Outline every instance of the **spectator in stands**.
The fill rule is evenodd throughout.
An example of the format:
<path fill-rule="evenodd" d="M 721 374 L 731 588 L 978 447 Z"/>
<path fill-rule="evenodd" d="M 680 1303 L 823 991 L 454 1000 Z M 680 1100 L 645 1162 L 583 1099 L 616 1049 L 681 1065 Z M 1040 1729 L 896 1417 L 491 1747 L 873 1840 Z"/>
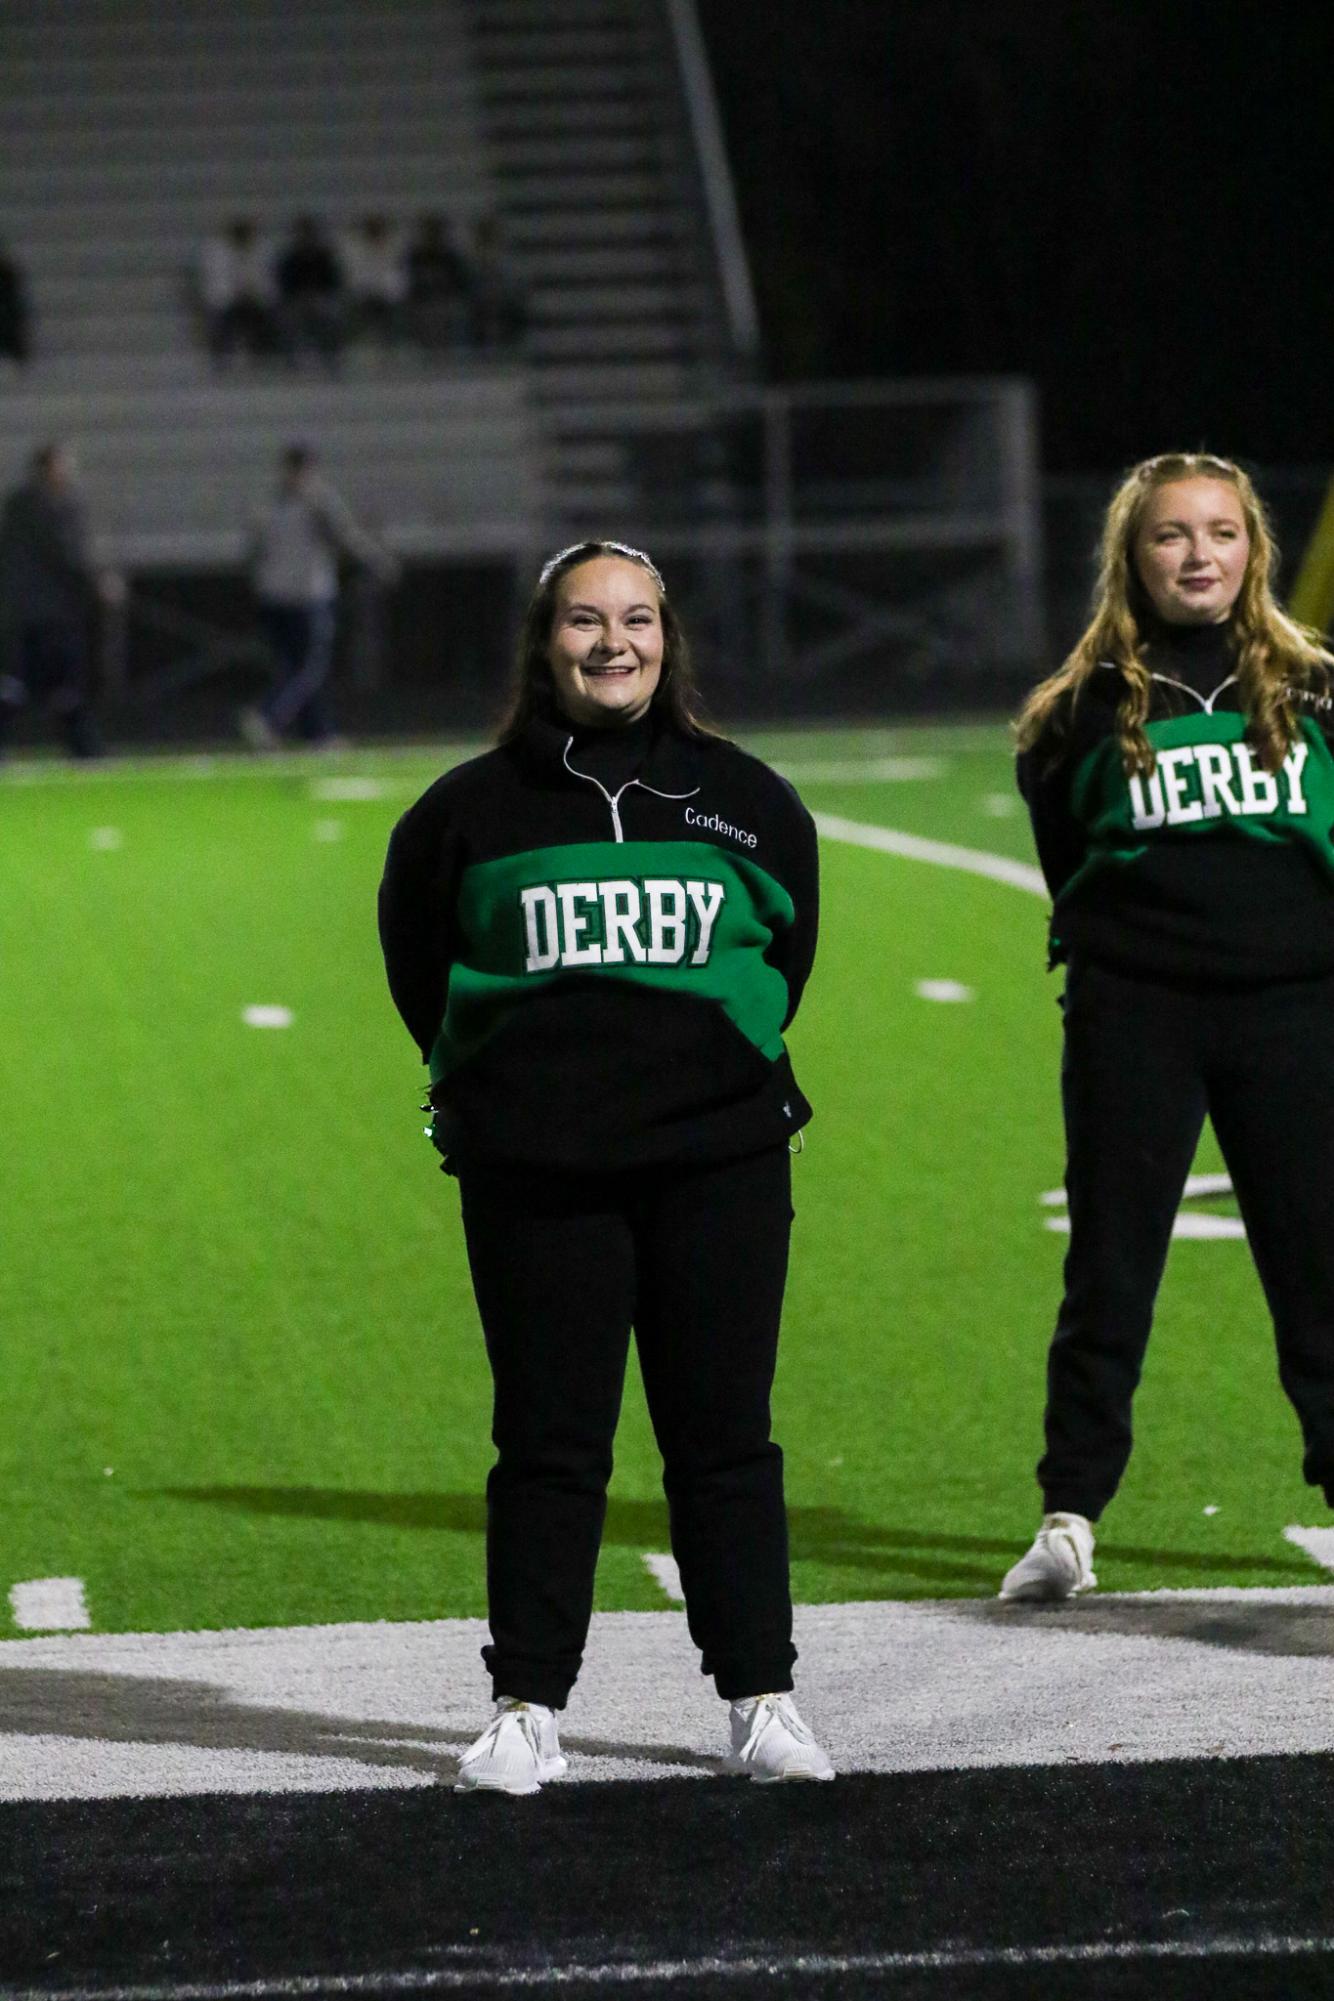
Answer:
<path fill-rule="evenodd" d="M 0 242 L 0 359 L 7 359 L 22 369 L 30 358 L 30 331 L 31 319 L 26 280 L 20 265 L 4 244 Z"/>
<path fill-rule="evenodd" d="M 474 222 L 468 267 L 469 305 L 469 335 L 476 348 L 510 347 L 522 336 L 527 316 L 523 289 L 498 215 L 487 211 Z"/>
<path fill-rule="evenodd" d="M 91 711 L 91 621 L 98 603 L 114 609 L 125 601 L 125 584 L 117 572 L 98 565 L 93 556 L 86 511 L 78 490 L 76 457 L 68 445 L 52 441 L 33 451 L 26 480 L 7 495 L 0 517 L 0 753 L 2 756 L 18 711 L 29 704 L 47 709 L 58 723 L 65 745 L 74 758 L 87 759 L 100 754 L 101 742 Z"/>
<path fill-rule="evenodd" d="M 397 342 L 404 332 L 408 283 L 402 248 L 386 217 L 371 213 L 346 237 L 342 246 L 342 261 L 348 300 L 348 332 L 351 338 L 368 337 L 384 348 Z"/>
<path fill-rule="evenodd" d="M 290 238 L 278 256 L 274 271 L 279 304 L 279 322 L 284 352 L 290 364 L 297 367 L 304 353 L 314 353 L 330 372 L 337 371 L 345 327 L 346 309 L 343 269 L 335 247 L 318 220 L 306 214 L 295 220 Z"/>
<path fill-rule="evenodd" d="M 239 721 L 242 736 L 256 750 L 275 749 L 289 731 L 308 745 L 331 745 L 334 736 L 325 692 L 333 661 L 340 557 L 366 566 L 387 585 L 398 575 L 395 560 L 357 522 L 335 489 L 317 472 L 315 452 L 306 444 L 291 444 L 280 455 L 277 491 L 252 524 L 248 562 L 262 625 L 274 657 L 277 677 L 261 704 L 242 711 Z"/>
<path fill-rule="evenodd" d="M 200 253 L 197 278 L 198 294 L 205 320 L 206 339 L 214 365 L 221 370 L 238 352 L 253 360 L 272 355 L 278 347 L 277 302 L 271 256 L 251 218 L 237 217 L 205 242 Z"/>
<path fill-rule="evenodd" d="M 408 320 L 414 339 L 428 352 L 444 351 L 461 346 L 467 326 L 469 283 L 468 266 L 454 239 L 452 227 L 444 216 L 432 213 L 421 217 L 407 252 Z"/>

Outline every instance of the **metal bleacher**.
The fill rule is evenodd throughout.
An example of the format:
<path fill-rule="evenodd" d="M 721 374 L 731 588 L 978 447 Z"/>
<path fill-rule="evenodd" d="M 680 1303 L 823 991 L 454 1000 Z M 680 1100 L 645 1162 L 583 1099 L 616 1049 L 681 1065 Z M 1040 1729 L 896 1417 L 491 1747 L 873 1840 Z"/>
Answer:
<path fill-rule="evenodd" d="M 0 233 L 29 274 L 36 316 L 36 359 L 20 381 L 0 382 L 0 478 L 12 478 L 33 442 L 55 435 L 75 440 L 108 554 L 128 565 L 212 566 L 235 558 L 240 524 L 267 483 L 276 446 L 296 435 L 318 443 L 331 474 L 402 553 L 447 558 L 520 551 L 625 510 L 624 450 L 590 406 L 670 398 L 717 387 L 735 365 L 678 64 L 670 0 L 251 0 L 8 0 L 0 13 Z M 401 219 L 432 208 L 462 219 L 486 209 L 500 215 L 530 310 L 521 354 L 373 370 L 354 349 L 342 381 L 270 370 L 219 378 L 210 371 L 190 309 L 186 275 L 205 235 L 238 212 L 279 234 L 303 210 L 341 227 L 374 208 Z"/>
<path fill-rule="evenodd" d="M 1001 654 L 1041 655 L 1035 404 L 1026 383 L 982 381 L 760 386 L 755 309 L 695 0 L 226 0 L 5 0 L 0 9 L 0 235 L 32 277 L 37 359 L 0 383 L 0 482 L 12 479 L 33 442 L 63 436 L 78 444 L 106 554 L 129 569 L 227 571 L 280 445 L 297 436 L 317 445 L 336 484 L 400 554 L 443 566 L 503 562 L 526 574 L 537 553 L 589 533 L 627 536 L 665 554 L 697 630 L 762 692 L 778 679 L 815 707 L 834 669 L 854 660 L 870 701 L 910 678 L 909 697 L 965 674 L 984 688 Z M 381 358 L 353 349 L 340 379 L 268 368 L 213 375 L 192 319 L 184 276 L 205 235 L 238 213 L 280 233 L 303 211 L 340 228 L 371 212 L 498 216 L 527 310 L 520 344 L 490 354 Z"/>
<path fill-rule="evenodd" d="M 245 519 L 270 480 L 276 448 L 296 436 L 318 445 L 331 475 L 401 553 L 446 557 L 508 552 L 531 541 L 538 459 L 525 365 L 513 356 L 379 365 L 353 350 L 340 380 L 271 368 L 219 377 L 211 372 L 192 316 L 187 275 L 205 235 L 238 212 L 281 234 L 297 212 L 312 211 L 338 229 L 374 209 L 402 219 L 430 209 L 465 218 L 494 204 L 460 5 L 438 0 L 228 0 L 8 0 L 0 14 L 0 233 L 28 274 L 36 322 L 35 359 L 21 378 L 0 382 L 0 478 L 13 478 L 34 441 L 57 435 L 76 442 L 106 554 L 130 566 L 209 567 L 235 560 Z"/>

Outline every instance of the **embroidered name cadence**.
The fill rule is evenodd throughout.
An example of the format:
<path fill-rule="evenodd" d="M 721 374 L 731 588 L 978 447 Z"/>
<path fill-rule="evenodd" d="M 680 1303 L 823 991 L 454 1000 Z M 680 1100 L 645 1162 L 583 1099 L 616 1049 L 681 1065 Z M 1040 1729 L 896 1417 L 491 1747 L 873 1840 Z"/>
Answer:
<path fill-rule="evenodd" d="M 520 893 L 526 951 L 525 972 L 535 973 L 562 967 L 635 964 L 700 966 L 708 962 L 715 923 L 726 899 L 725 885 L 717 881 L 662 878 L 618 878 L 531 886 Z"/>
<path fill-rule="evenodd" d="M 1301 785 L 1310 746 L 1301 742 L 1289 753 L 1277 775 L 1266 771 L 1245 742 L 1231 745 L 1203 744 L 1158 751 L 1155 770 L 1148 778 L 1137 775 L 1128 779 L 1133 828 L 1140 831 L 1217 819 L 1226 816 L 1269 816 L 1282 811 L 1303 816 L 1310 810 Z"/>
<path fill-rule="evenodd" d="M 717 814 L 702 814 L 687 806 L 684 817 L 687 825 L 703 830 L 721 834 L 750 848 L 756 848 L 758 844 L 757 836 L 753 833 L 739 828 L 725 821 Z"/>

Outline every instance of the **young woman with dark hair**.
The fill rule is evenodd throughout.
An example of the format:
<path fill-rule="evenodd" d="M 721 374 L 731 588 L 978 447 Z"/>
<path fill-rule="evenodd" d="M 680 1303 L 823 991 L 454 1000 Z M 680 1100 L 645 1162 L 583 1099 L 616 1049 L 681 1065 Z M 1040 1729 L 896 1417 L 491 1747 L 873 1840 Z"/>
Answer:
<path fill-rule="evenodd" d="M 1062 1305 L 1049 1355 L 1045 1453 L 1037 1470 L 1046 1512 L 1033 1547 L 1006 1573 L 1000 1596 L 1017 1601 L 1066 1598 L 1093 1587 L 1093 1525 L 1116 1491 L 1131 1452 L 1131 1410 L 1176 1213 L 1206 1113 L 1224 1153 L 1273 1319 L 1281 1380 L 1301 1422 L 1305 1476 L 1334 1505 L 1334 707 L 1329 653 L 1274 602 L 1275 544 L 1253 484 L 1238 466 L 1210 455 L 1172 453 L 1142 462 L 1123 479 L 1108 508 L 1091 623 L 1063 667 L 1034 691 L 1018 718 L 1019 774 L 1053 904 L 1051 962 L 1065 962 L 1063 1094 L 1071 1232 Z"/>
<path fill-rule="evenodd" d="M 544 567 L 523 625 L 513 697 L 495 749 L 439 779 L 394 829 L 380 898 L 381 933 L 392 996 L 430 1071 L 434 1140 L 459 1182 L 468 1255 L 496 1393 L 486 1541 L 494 1718 L 462 1760 L 457 1788 L 526 1794 L 565 1770 L 556 1725 L 581 1665 L 632 1324 L 657 1441 L 690 1631 L 731 1713 L 731 1768 L 761 1781 L 832 1778 L 832 1766 L 791 1704 L 792 1628 L 781 1451 L 771 1439 L 769 1410 L 791 1223 L 789 1142 L 810 1116 L 781 1041 L 811 969 L 816 937 L 817 852 L 811 819 L 784 780 L 701 723 L 685 639 L 656 567 L 641 551 L 595 540 L 564 550 Z"/>

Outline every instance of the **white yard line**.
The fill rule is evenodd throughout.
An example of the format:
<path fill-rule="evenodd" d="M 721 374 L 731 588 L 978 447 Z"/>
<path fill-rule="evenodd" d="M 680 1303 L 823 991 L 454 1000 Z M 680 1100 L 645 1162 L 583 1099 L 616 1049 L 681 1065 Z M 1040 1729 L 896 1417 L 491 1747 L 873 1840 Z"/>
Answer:
<path fill-rule="evenodd" d="M 948 767 L 944 759 L 933 756 L 877 756 L 875 757 L 789 763 L 780 758 L 774 760 L 777 769 L 794 785 L 825 784 L 896 783 L 935 779 L 943 776 Z"/>
<path fill-rule="evenodd" d="M 91 1622 L 82 1581 L 76 1577 L 56 1577 L 18 1582 L 10 1588 L 9 1597 L 14 1623 L 24 1630 L 43 1632 L 81 1631 L 90 1628 Z"/>
<path fill-rule="evenodd" d="M 773 1952 L 761 1956 L 562 1962 L 540 1967 L 518 1967 L 484 1963 L 346 1975 L 324 1974 L 214 1983 L 142 1984 L 107 1987 L 0 1988 L 0 2001 L 270 2001 L 300 2001 L 306 1996 L 377 1995 L 460 1991 L 481 1993 L 692 1981 L 763 1981 L 771 1992 L 802 1976 L 825 1979 L 881 1973 L 943 1973 L 1120 1963 L 1197 1963 L 1218 1960 L 1308 1959 L 1334 1955 L 1334 1934 L 1297 1936 L 1261 1932 L 1252 1936 L 1221 1934 L 1174 1940 L 1107 1940 L 1033 1947 L 952 1946 L 932 1949 L 846 1954 Z"/>
<path fill-rule="evenodd" d="M 842 1771 L 884 1772 L 1334 1752 L 1329 1673 L 1334 1647 L 1334 1583 L 1304 1587 L 1091 1595 L 1056 1611 L 1000 1606 L 994 1598 L 804 1606 L 796 1611 L 799 1705 Z M 488 1689 L 478 1656 L 487 1631 L 481 1619 L 175 1634 L 78 1635 L 0 1642 L 0 1800 L 417 1788 L 452 1780 L 457 1757 L 485 1719 Z M 584 1672 L 561 1727 L 572 1781 L 714 1778 L 726 1735 L 726 1711 L 702 1676 L 680 1611 L 596 1614 Z"/>
<path fill-rule="evenodd" d="M 1334 1526 L 1306 1527 L 1292 1525 L 1284 1529 L 1284 1537 L 1310 1557 L 1325 1570 L 1334 1571 Z"/>
<path fill-rule="evenodd" d="M 643 1557 L 644 1564 L 669 1600 L 677 1604 L 685 1604 L 678 1566 L 674 1557 L 665 1553 L 646 1553 Z"/>
<path fill-rule="evenodd" d="M 985 877 L 1045 898 L 1049 895 L 1039 867 L 992 853 L 925 838 L 901 831 L 822 813 L 813 815 L 820 837 Z"/>
<path fill-rule="evenodd" d="M 486 747 L 479 739 L 461 743 L 370 746 L 339 756 L 336 761 L 311 752 L 292 751 L 260 756 L 238 751 L 187 753 L 160 757 L 99 759 L 84 765 L 67 765 L 55 759 L 16 759 L 6 766 L 0 788 L 115 783 L 291 778 L 298 777 L 314 780 L 355 775 L 359 767 L 415 762 L 442 771 Z M 386 788 L 396 791 L 404 788 L 395 779 Z"/>

